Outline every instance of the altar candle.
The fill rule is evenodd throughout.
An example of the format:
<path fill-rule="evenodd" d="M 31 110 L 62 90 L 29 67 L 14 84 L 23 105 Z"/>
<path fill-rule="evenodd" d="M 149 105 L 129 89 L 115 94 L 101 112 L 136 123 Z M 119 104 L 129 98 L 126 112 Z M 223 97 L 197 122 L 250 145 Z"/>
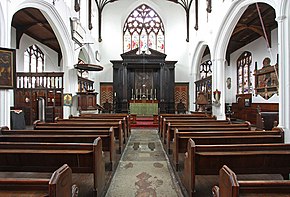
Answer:
<path fill-rule="evenodd" d="M 147 99 L 149 94 L 148 93 L 148 89 L 146 89 L 146 95 Z"/>

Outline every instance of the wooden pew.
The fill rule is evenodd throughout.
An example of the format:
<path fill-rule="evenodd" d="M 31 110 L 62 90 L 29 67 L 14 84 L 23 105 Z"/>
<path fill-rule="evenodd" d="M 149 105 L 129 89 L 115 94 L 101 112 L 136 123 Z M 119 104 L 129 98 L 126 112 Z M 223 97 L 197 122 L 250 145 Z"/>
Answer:
<path fill-rule="evenodd" d="M 171 139 L 173 135 L 173 132 L 168 134 L 169 131 L 176 126 L 181 127 L 179 126 L 185 125 L 185 127 L 191 127 L 191 125 L 195 125 L 204 124 L 208 125 L 208 124 L 212 125 L 217 124 L 231 124 L 231 122 L 229 119 L 225 120 L 207 119 L 192 119 L 188 120 L 180 119 L 172 119 L 174 120 L 168 119 L 164 119 L 163 133 L 164 143 L 166 144 L 169 138 L 170 139 Z"/>
<path fill-rule="evenodd" d="M 178 172 L 179 166 L 179 154 L 187 152 L 187 143 L 189 139 L 194 140 L 195 144 L 200 145 L 206 145 L 229 144 L 254 144 L 277 143 L 284 143 L 284 130 L 281 128 L 274 128 L 270 131 L 220 131 L 198 132 L 180 132 L 176 128 L 174 132 L 173 151 L 173 164 Z"/>
<path fill-rule="evenodd" d="M 21 196 L 37 196 L 60 197 L 69 197 L 76 196 L 76 193 L 72 193 L 73 191 L 77 193 L 77 189 L 72 184 L 72 171 L 70 167 L 66 164 L 65 164 L 59 168 L 54 172 L 50 178 L 31 178 L 33 177 L 26 178 L 20 177 L 22 178 L 0 178 L 0 196 L 10 197 Z"/>
<path fill-rule="evenodd" d="M 205 118 L 203 119 L 211 118 L 209 119 L 215 118 L 216 120 L 216 117 L 214 116 L 203 113 L 198 113 L 200 114 L 160 114 L 158 118 L 158 125 L 159 125 L 158 129 L 159 129 L 158 131 L 162 133 L 163 122 L 165 118 L 168 119 L 201 119 Z"/>
<path fill-rule="evenodd" d="M 124 130 L 125 136 L 123 136 L 127 139 L 129 136 L 131 132 L 131 125 L 132 124 L 128 123 L 128 118 L 126 117 L 104 116 L 95 116 L 97 117 L 91 116 L 86 117 L 78 116 L 70 116 L 69 119 L 62 119 L 58 117 L 55 120 L 55 122 L 59 122 L 63 120 L 65 121 L 68 120 L 74 120 L 89 121 L 94 121 L 95 119 L 95 122 L 108 121 L 121 121 L 122 123 L 122 129 Z"/>
<path fill-rule="evenodd" d="M 184 169 L 184 178 L 183 182 L 190 196 L 194 196 L 196 175 L 218 175 L 220 169 L 224 165 L 226 165 L 239 174 L 281 174 L 285 179 L 289 179 L 290 167 L 290 144 L 241 144 L 219 145 L 196 145 L 194 141 L 191 138 L 188 142 L 187 153 L 185 154 Z"/>
<path fill-rule="evenodd" d="M 273 128 L 273 127 L 277 127 L 279 119 L 279 112 L 264 112 L 258 111 L 257 115 L 256 116 L 256 130 L 269 130 Z"/>
<path fill-rule="evenodd" d="M 166 141 L 166 132 L 168 128 L 168 123 L 171 122 L 181 122 L 188 123 L 200 121 L 213 121 L 217 119 L 214 117 L 193 117 L 195 116 L 187 118 L 181 117 L 173 117 L 163 118 L 162 123 L 162 125 L 160 129 L 160 135 L 164 142 Z"/>
<path fill-rule="evenodd" d="M 290 192 L 290 180 L 238 180 L 237 175 L 228 167 L 225 165 L 219 170 L 219 186 L 214 186 L 212 190 L 213 197 L 231 197 L 248 196 L 281 197 L 289 196 Z"/>
<path fill-rule="evenodd" d="M 130 114 L 124 113 L 114 113 L 112 114 L 80 114 L 79 117 L 84 118 L 90 118 L 95 119 L 102 118 L 100 119 L 107 118 L 107 119 L 114 118 L 123 118 L 123 116 L 126 120 L 126 124 L 128 128 L 129 134 L 131 133 L 131 119 Z"/>
<path fill-rule="evenodd" d="M 84 130 L 107 130 L 113 127 L 114 131 L 114 135 L 117 140 L 118 138 L 119 149 L 119 153 L 121 154 L 124 148 L 124 142 L 125 144 L 123 137 L 124 136 L 121 121 L 117 122 L 118 123 L 112 122 L 113 123 L 107 122 L 98 123 L 82 122 L 77 122 L 59 123 L 49 123 L 37 121 L 35 121 L 33 126 L 35 130 Z"/>
<path fill-rule="evenodd" d="M 109 153 L 109 162 L 106 167 L 110 170 L 115 169 L 117 163 L 116 160 L 116 156 L 115 151 L 116 153 L 114 138 L 114 133 L 112 129 L 99 131 L 93 130 L 80 130 L 82 131 L 76 130 L 11 130 L 7 127 L 2 127 L 0 130 L 0 142 L 38 142 L 61 143 L 93 143 L 97 137 L 102 137 L 102 150 Z"/>
<path fill-rule="evenodd" d="M 64 164 L 68 164 L 72 170 L 73 173 L 92 173 L 94 182 L 93 185 L 93 191 L 94 195 L 99 196 L 103 195 L 105 182 L 105 172 L 104 159 L 102 153 L 102 141 L 99 136 L 93 143 L 48 143 L 26 142 L 0 142 L 0 171 L 7 172 L 51 172 L 58 168 Z"/>
<path fill-rule="evenodd" d="M 170 146 L 171 141 L 172 142 L 174 135 L 174 129 L 176 128 L 180 131 L 186 132 L 189 131 L 189 132 L 194 131 L 198 131 L 202 132 L 207 131 L 250 131 L 251 129 L 251 125 L 249 122 L 241 123 L 234 123 L 234 124 L 223 122 L 205 121 L 205 122 L 198 124 L 199 123 L 183 124 L 171 124 L 169 121 L 168 128 L 166 134 L 166 140 L 165 144 L 168 146 Z M 171 148 L 167 148 L 168 151 Z"/>

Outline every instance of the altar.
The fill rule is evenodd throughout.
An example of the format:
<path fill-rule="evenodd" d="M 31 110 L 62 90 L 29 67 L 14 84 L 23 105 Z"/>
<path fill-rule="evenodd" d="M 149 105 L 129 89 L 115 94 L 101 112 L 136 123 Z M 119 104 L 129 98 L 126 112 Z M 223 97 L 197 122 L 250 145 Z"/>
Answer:
<path fill-rule="evenodd" d="M 117 113 L 129 113 L 127 112 L 143 115 L 151 115 L 161 113 L 175 113 L 175 100 L 174 96 L 175 80 L 175 65 L 178 61 L 165 61 L 166 55 L 150 48 L 146 51 L 141 52 L 139 48 L 121 54 L 122 60 L 111 60 L 113 67 L 113 87 L 114 111 Z"/>
<path fill-rule="evenodd" d="M 130 114 L 143 115 L 154 115 L 158 114 L 158 101 L 156 100 L 130 100 L 129 103 Z"/>

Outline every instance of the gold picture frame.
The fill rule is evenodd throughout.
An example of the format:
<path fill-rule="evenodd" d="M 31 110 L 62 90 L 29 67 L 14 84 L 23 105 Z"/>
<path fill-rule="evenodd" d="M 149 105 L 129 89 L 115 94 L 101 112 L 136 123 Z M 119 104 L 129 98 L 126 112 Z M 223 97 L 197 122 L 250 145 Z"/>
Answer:
<path fill-rule="evenodd" d="M 1 48 L 0 49 L 0 89 L 11 89 L 15 88 L 16 82 L 16 77 L 15 79 L 16 73 L 16 51 L 15 49 Z"/>

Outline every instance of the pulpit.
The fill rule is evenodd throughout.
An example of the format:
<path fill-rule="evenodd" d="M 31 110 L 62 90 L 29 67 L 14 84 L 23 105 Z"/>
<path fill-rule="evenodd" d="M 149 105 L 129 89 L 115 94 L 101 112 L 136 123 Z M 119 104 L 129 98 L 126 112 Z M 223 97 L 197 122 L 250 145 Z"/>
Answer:
<path fill-rule="evenodd" d="M 100 108 L 100 107 L 96 102 L 96 97 L 98 93 L 96 92 L 77 92 L 78 98 L 78 110 L 82 111 L 91 110 L 99 110 Z"/>

